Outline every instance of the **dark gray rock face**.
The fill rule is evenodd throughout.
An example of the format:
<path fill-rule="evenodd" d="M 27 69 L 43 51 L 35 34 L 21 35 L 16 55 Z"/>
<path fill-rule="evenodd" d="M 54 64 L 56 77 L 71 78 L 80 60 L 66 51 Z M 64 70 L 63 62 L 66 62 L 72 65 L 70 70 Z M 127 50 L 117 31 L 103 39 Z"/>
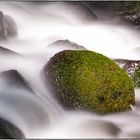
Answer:
<path fill-rule="evenodd" d="M 0 10 L 0 38 L 1 40 L 5 40 L 6 38 L 4 28 L 4 16 L 2 12 Z"/>
<path fill-rule="evenodd" d="M 121 67 L 126 71 L 129 76 L 132 76 L 133 75 L 135 71 L 137 66 L 140 65 L 140 60 L 134 60 L 120 59 L 115 59 L 114 61 L 118 63 L 118 64 L 123 66 Z"/>
<path fill-rule="evenodd" d="M 69 50 L 85 50 L 87 49 L 83 46 L 77 44 L 68 40 L 58 40 L 49 45 L 49 47 L 58 47 L 63 48 Z"/>
<path fill-rule="evenodd" d="M 133 28 L 139 30 L 140 28 L 140 5 L 139 1 L 83 1 L 82 4 L 86 6 L 92 10 L 96 15 L 98 18 L 98 20 L 102 19 L 107 20 L 112 20 L 116 22 L 116 23 L 120 23 L 126 25 L 132 25 Z"/>
<path fill-rule="evenodd" d="M 122 68 L 125 66 L 128 61 L 127 59 L 113 59 L 114 63 L 115 62 Z"/>
<path fill-rule="evenodd" d="M 93 11 L 84 5 L 79 2 L 80 3 L 76 2 L 69 2 L 68 6 L 70 7 L 68 8 L 72 8 L 71 9 L 75 14 L 79 14 L 79 18 L 82 22 L 83 20 L 85 24 L 86 23 L 97 20 L 97 16 L 96 16 L 94 12 L 93 14 Z"/>
<path fill-rule="evenodd" d="M 0 40 L 5 40 L 11 37 L 13 37 L 17 35 L 17 27 L 15 22 L 10 16 L 6 15 L 5 16 L 1 10 L 0 12 Z"/>
<path fill-rule="evenodd" d="M 11 123 L 6 120 L 5 120 L 1 118 L 0 119 L 0 139 L 16 139 L 21 138 L 19 139 L 24 138 L 25 138 L 25 137 L 21 130 Z"/>
<path fill-rule="evenodd" d="M 19 55 L 19 54 L 9 49 L 5 48 L 1 46 L 0 47 L 0 55 Z"/>
<path fill-rule="evenodd" d="M 131 79 L 135 88 L 139 88 L 140 86 L 140 60 L 132 60 L 120 59 L 116 59 L 118 60 L 113 60 L 119 64 L 117 65 L 120 65 L 125 71 L 129 76 Z"/>
<path fill-rule="evenodd" d="M 3 81 L 4 79 L 4 86 L 8 88 L 21 88 L 22 89 L 27 90 L 33 93 L 33 92 L 32 88 L 31 88 L 26 80 L 22 77 L 18 71 L 14 70 L 8 70 L 10 71 L 5 71 L 0 74 L 0 76 L 2 79 Z"/>
<path fill-rule="evenodd" d="M 140 65 L 140 61 L 136 61 L 132 60 L 130 61 L 131 60 L 127 61 L 128 62 L 124 65 L 123 69 L 127 72 L 129 76 L 132 76 L 133 75 L 135 71 L 137 66 Z"/>
<path fill-rule="evenodd" d="M 94 13 L 96 13 L 94 14 L 98 17 L 96 18 L 101 21 L 101 20 L 104 21 L 109 21 L 109 22 L 113 20 L 115 18 L 116 18 L 115 14 L 111 11 L 110 6 L 111 5 L 109 1 L 108 2 L 102 1 L 81 1 L 81 4 L 89 9 Z"/>

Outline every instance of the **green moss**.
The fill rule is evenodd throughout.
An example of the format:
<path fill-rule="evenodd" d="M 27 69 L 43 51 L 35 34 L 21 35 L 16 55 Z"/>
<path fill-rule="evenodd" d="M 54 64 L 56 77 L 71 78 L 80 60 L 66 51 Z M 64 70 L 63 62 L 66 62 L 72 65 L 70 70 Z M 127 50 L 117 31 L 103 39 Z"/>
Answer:
<path fill-rule="evenodd" d="M 134 73 L 134 75 L 133 73 L 131 77 L 134 85 L 134 87 L 140 88 L 140 65 L 138 65 L 135 70 Z"/>
<path fill-rule="evenodd" d="M 47 77 L 53 91 L 60 102 L 64 105 L 69 108 L 84 110 L 92 112 L 96 112 L 101 114 L 106 113 L 122 111 L 130 110 L 130 104 L 134 105 L 134 91 L 132 83 L 128 76 L 123 69 L 122 69 L 110 59 L 100 54 L 90 51 L 76 51 L 71 50 L 67 51 L 58 52 L 54 57 L 53 56 L 45 67 L 45 76 Z"/>
<path fill-rule="evenodd" d="M 110 2 L 110 7 L 112 5 L 111 9 L 112 8 L 114 10 L 121 12 L 134 12 L 132 13 L 136 12 L 134 13 L 139 12 L 140 12 L 140 1 L 117 1 L 115 2 Z"/>

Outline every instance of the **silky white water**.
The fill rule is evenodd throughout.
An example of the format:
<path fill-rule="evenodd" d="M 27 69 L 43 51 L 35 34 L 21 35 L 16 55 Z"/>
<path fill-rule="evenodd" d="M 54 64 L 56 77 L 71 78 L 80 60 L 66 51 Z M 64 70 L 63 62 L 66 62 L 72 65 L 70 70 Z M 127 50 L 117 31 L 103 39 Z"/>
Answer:
<path fill-rule="evenodd" d="M 98 116 L 93 113 L 73 111 L 68 111 L 59 105 L 56 101 L 54 97 L 50 94 L 41 77 L 41 72 L 44 66 L 54 54 L 62 50 L 61 48 L 49 48 L 49 44 L 57 40 L 63 39 L 67 39 L 78 44 L 83 46 L 87 49 L 101 53 L 111 58 L 140 59 L 140 55 L 133 50 L 140 46 L 139 33 L 135 32 L 127 27 L 115 24 L 113 21 L 108 23 L 106 22 L 94 21 L 87 23 L 80 19 L 83 15 L 68 8 L 69 6 L 60 2 L 56 3 L 32 4 L 33 3 L 15 2 L 8 3 L 0 2 L 0 10 L 4 12 L 4 14 L 10 15 L 15 21 L 17 25 L 18 36 L 7 41 L 1 41 L 0 46 L 10 49 L 21 54 L 21 56 L 7 56 L 0 55 L 0 72 L 15 69 L 27 80 L 34 91 L 34 94 L 28 92 L 20 89 L 13 90 L 3 89 L 2 82 L 0 86 L 1 91 L 0 94 L 0 116 L 8 120 L 20 128 L 26 138 L 101 138 L 140 137 L 140 94 L 140 90 L 135 88 L 136 100 L 136 106 L 134 106 L 132 111 L 101 116 Z"/>

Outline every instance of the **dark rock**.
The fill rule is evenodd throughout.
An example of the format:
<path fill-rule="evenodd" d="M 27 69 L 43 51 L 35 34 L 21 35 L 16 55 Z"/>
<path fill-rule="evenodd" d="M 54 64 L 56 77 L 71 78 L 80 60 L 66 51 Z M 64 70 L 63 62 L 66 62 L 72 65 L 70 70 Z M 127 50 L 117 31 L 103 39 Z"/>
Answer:
<path fill-rule="evenodd" d="M 93 14 L 93 11 L 87 7 L 83 5 L 79 2 L 70 2 L 68 5 L 69 9 L 70 7 L 74 14 L 76 13 L 79 17 L 79 19 L 86 23 L 87 23 L 97 20 L 97 16 L 96 16 L 94 12 Z"/>
<path fill-rule="evenodd" d="M 128 61 L 127 59 L 113 59 L 113 61 L 117 63 L 121 68 L 122 66 L 123 68 L 124 64 L 125 66 Z"/>
<path fill-rule="evenodd" d="M 2 12 L 0 10 L 0 38 L 1 40 L 5 40 L 6 39 L 4 25 L 4 16 Z"/>
<path fill-rule="evenodd" d="M 80 124 L 81 125 L 77 127 L 76 125 L 76 130 L 77 132 L 78 128 L 83 128 L 79 130 L 81 130 L 85 132 L 94 132 L 93 138 L 94 137 L 98 137 L 99 139 L 99 136 L 101 139 L 101 137 L 98 132 L 101 132 L 102 131 L 103 136 L 108 134 L 110 137 L 115 136 L 117 136 L 121 131 L 121 130 L 118 126 L 111 122 L 103 120 L 96 120 L 98 119 L 92 120 L 92 119 L 90 120 L 89 118 L 89 120 L 81 122 Z M 95 132 L 97 132 L 97 136 L 95 133 Z"/>
<path fill-rule="evenodd" d="M 102 19 L 110 21 L 109 20 L 115 21 L 116 23 L 120 23 L 125 25 L 132 25 L 133 29 L 135 29 L 139 30 L 140 28 L 140 2 L 138 1 L 92 1 L 84 2 L 83 0 L 82 4 L 86 6 L 92 10 L 96 15 L 98 18 L 98 20 Z"/>
<path fill-rule="evenodd" d="M 108 21 L 111 22 L 109 21 L 113 19 L 116 18 L 114 13 L 112 12 L 110 8 L 110 4 L 109 3 L 111 2 L 101 1 L 88 1 L 84 2 L 86 1 L 81 1 L 82 5 L 83 5 L 89 9 L 94 13 L 95 13 L 96 17 L 97 16 L 98 21 L 101 20 Z"/>
<path fill-rule="evenodd" d="M 11 50 L 3 47 L 1 45 L 0 48 L 0 55 L 20 55 L 18 53 Z"/>
<path fill-rule="evenodd" d="M 140 60 L 128 60 L 126 64 L 124 65 L 123 69 L 127 72 L 129 76 L 132 76 L 133 75 L 135 71 L 137 66 L 140 65 Z"/>
<path fill-rule="evenodd" d="M 22 77 L 18 71 L 14 70 L 11 70 L 7 71 L 1 72 L 0 76 L 4 82 L 5 87 L 7 88 L 11 87 L 9 88 L 19 88 L 27 90 L 33 93 L 33 92 L 32 88 L 31 88 L 26 80 Z"/>
<path fill-rule="evenodd" d="M 0 119 L 0 139 L 19 139 L 23 138 L 21 139 L 25 138 L 25 137 L 21 130 L 18 128 L 13 124 L 8 121 L 1 118 Z"/>
<path fill-rule="evenodd" d="M 23 131 L 24 134 L 25 132 L 22 126 L 25 125 L 26 127 L 31 132 L 32 132 L 37 129 L 37 130 L 40 128 L 45 128 L 42 126 L 48 126 L 48 125 L 50 122 L 50 116 L 49 114 L 52 108 L 52 107 L 49 102 L 44 102 L 43 99 L 42 99 L 38 97 L 34 94 L 30 94 L 28 91 L 17 89 L 19 88 L 14 89 L 10 89 L 6 88 L 7 89 L 0 89 L 0 107 L 3 109 L 0 109 L 0 117 L 2 114 L 2 117 L 12 122 Z M 45 106 L 47 106 L 48 109 L 47 110 Z M 21 125 L 22 123 L 23 125 Z"/>
<path fill-rule="evenodd" d="M 7 15 L 5 15 L 5 25 L 4 25 L 6 36 L 11 37 L 13 37 L 17 35 L 17 26 L 15 22 L 12 17 L 11 17 Z"/>
<path fill-rule="evenodd" d="M 63 48 L 64 46 L 65 50 L 85 50 L 87 49 L 83 46 L 77 44 L 68 40 L 58 40 L 49 45 L 49 47 L 58 47 Z"/>
<path fill-rule="evenodd" d="M 130 75 L 131 78 L 133 82 L 134 86 L 134 87 L 139 88 L 140 88 L 140 61 L 137 65 L 135 64 L 134 72 Z"/>
<path fill-rule="evenodd" d="M 140 60 L 130 60 L 122 59 L 118 59 L 113 61 L 117 62 L 122 68 L 123 68 L 131 79 L 133 83 L 134 87 L 135 87 L 139 88 L 140 86 Z"/>
<path fill-rule="evenodd" d="M 122 65 L 122 67 L 130 77 L 133 75 L 138 65 L 140 65 L 140 60 L 135 60 L 121 59 L 114 59 L 114 61 L 120 65 Z"/>
<path fill-rule="evenodd" d="M 10 16 L 6 15 L 5 16 L 1 10 L 0 12 L 0 40 L 5 40 L 11 37 L 13 37 L 17 35 L 17 27 L 15 22 Z"/>

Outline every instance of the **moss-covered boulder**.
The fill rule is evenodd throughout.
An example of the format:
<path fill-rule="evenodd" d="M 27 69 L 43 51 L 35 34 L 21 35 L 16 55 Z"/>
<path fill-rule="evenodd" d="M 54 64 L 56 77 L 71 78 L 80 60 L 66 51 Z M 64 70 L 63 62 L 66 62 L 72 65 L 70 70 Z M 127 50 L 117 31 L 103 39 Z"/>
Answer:
<path fill-rule="evenodd" d="M 77 109 L 100 113 L 100 114 L 107 113 L 123 111 L 130 110 L 130 105 L 134 103 L 134 92 L 133 85 L 131 81 L 128 76 L 123 69 L 122 69 L 110 59 L 100 54 L 90 51 L 82 50 L 76 51 L 72 50 L 63 51 L 58 53 L 50 59 L 50 60 L 45 66 L 44 71 L 46 82 L 46 84 L 50 84 L 50 88 L 61 104 L 70 109 Z"/>

